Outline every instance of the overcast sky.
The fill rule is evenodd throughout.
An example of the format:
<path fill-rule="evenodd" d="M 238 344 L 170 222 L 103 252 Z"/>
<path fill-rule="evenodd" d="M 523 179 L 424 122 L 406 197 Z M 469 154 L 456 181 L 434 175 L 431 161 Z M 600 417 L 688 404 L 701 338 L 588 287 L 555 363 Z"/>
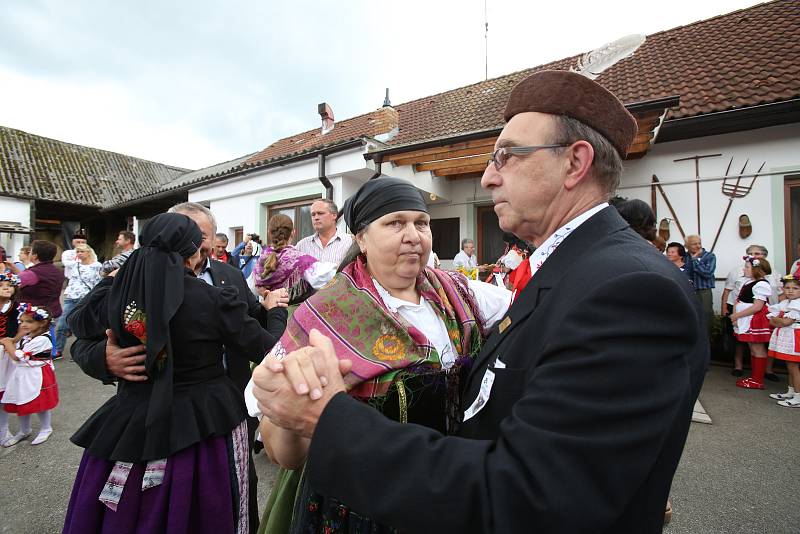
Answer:
<path fill-rule="evenodd" d="M 319 126 L 316 104 L 328 101 L 338 121 L 379 108 L 383 101 L 385 88 L 389 86 L 393 105 L 483 80 L 484 76 L 484 0 L 340 0 L 336 1 L 174 0 L 1 0 L 0 27 L 0 124 L 40 135 L 193 169 L 232 159 L 263 148 L 278 139 Z M 631 33 L 650 34 L 756 4 L 753 0 L 675 0 L 659 3 L 638 0 L 568 1 L 488 0 L 488 74 L 494 77 L 587 51 Z"/>

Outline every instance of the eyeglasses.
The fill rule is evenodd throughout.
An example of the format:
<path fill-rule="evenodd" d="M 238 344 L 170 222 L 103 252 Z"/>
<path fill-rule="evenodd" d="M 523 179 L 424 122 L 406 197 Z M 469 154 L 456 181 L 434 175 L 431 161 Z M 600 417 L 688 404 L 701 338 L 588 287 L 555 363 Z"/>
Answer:
<path fill-rule="evenodd" d="M 499 170 L 506 164 L 510 156 L 515 155 L 519 156 L 531 154 L 538 150 L 543 149 L 563 148 L 571 145 L 569 144 L 551 144 L 549 145 L 530 146 L 520 147 L 513 146 L 509 147 L 502 147 L 494 151 L 491 158 L 487 161 L 487 165 L 494 163 L 496 169 Z"/>

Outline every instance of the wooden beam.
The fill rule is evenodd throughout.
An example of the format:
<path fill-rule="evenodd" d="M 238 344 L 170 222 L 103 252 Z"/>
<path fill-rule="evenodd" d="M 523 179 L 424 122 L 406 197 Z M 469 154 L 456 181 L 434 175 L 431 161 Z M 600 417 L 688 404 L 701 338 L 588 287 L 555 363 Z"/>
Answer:
<path fill-rule="evenodd" d="M 425 155 L 413 157 L 406 157 L 399 159 L 395 159 L 392 163 L 396 166 L 412 165 L 431 162 L 476 155 L 487 155 L 487 160 L 493 149 L 493 145 L 489 146 L 483 146 L 450 151 L 429 155 Z"/>
<path fill-rule="evenodd" d="M 480 147 L 493 147 L 497 139 L 496 135 L 488 138 L 456 143 L 439 147 L 435 147 L 394 154 L 385 157 L 383 161 L 394 161 L 400 159 L 422 156 L 430 156 L 438 154 L 445 154 L 452 151 Z"/>
<path fill-rule="evenodd" d="M 450 159 L 427 163 L 418 164 L 415 168 L 418 172 L 462 167 L 464 166 L 481 165 L 485 168 L 487 164 L 489 155 L 484 154 L 483 155 L 471 156 L 460 158 Z"/>
<path fill-rule="evenodd" d="M 471 172 L 473 173 L 468 173 L 456 175 L 449 176 L 445 177 L 447 181 L 455 181 L 467 179 L 479 179 L 483 176 L 483 172 Z"/>
<path fill-rule="evenodd" d="M 459 167 L 454 167 L 443 169 L 435 170 L 434 175 L 439 177 L 450 176 L 469 173 L 476 173 L 480 172 L 482 174 L 486 167 L 486 164 L 478 164 L 476 165 L 466 165 Z"/>

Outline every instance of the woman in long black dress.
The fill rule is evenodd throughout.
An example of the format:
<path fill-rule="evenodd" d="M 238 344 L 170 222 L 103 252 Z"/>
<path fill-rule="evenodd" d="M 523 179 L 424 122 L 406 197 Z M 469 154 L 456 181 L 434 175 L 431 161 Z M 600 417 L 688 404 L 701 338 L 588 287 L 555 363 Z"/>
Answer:
<path fill-rule="evenodd" d="M 248 444 L 243 397 L 225 373 L 223 346 L 264 354 L 276 340 L 248 315 L 247 306 L 236 298 L 236 288 L 215 288 L 196 277 L 188 266 L 197 261 L 203 234 L 193 220 L 181 214 L 161 214 L 148 221 L 140 237 L 142 247 L 136 250 L 118 273 L 108 291 L 95 295 L 99 300 L 92 306 L 79 308 L 70 323 L 96 329 L 97 312 L 107 310 L 107 322 L 122 346 L 146 345 L 146 382 L 119 381 L 116 395 L 99 408 L 71 439 L 74 443 L 86 449 L 75 481 L 63 533 L 124 532 L 248 533 Z"/>

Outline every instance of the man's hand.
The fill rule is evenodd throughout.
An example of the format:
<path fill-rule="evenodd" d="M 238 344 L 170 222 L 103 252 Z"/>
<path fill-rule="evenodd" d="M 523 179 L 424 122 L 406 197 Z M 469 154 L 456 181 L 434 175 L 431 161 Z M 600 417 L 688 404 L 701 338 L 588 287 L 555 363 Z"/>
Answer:
<path fill-rule="evenodd" d="M 262 297 L 261 305 L 266 309 L 269 310 L 275 307 L 288 307 L 289 298 L 288 291 L 284 288 L 271 291 L 265 289 L 259 288 L 259 293 Z"/>
<path fill-rule="evenodd" d="M 106 330 L 107 337 L 106 350 L 106 366 L 110 374 L 116 377 L 133 382 L 139 382 L 148 380 L 145 370 L 144 362 L 146 358 L 146 349 L 144 345 L 139 345 L 126 348 L 121 348 L 112 330 Z"/>
<path fill-rule="evenodd" d="M 312 437 L 321 413 L 335 394 L 346 391 L 342 376 L 350 371 L 351 363 L 348 359 L 340 361 L 336 358 L 331 341 L 316 330 L 312 330 L 309 337 L 310 346 L 288 354 L 281 362 L 269 355 L 253 372 L 254 394 L 258 402 L 259 409 L 274 424 L 308 438 Z"/>

